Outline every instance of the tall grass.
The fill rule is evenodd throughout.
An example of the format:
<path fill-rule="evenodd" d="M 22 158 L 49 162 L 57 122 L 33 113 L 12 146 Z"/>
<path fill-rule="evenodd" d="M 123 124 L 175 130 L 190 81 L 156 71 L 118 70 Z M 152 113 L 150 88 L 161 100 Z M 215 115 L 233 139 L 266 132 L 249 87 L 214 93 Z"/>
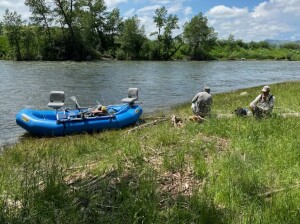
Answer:
<path fill-rule="evenodd" d="M 127 129 L 54 138 L 39 138 L 27 137 L 15 146 L 6 149 L 0 159 L 0 223 L 300 223 L 300 182 L 299 177 L 300 165 L 300 126 L 299 117 L 283 117 L 282 114 L 293 111 L 300 112 L 300 105 L 298 97 L 299 82 L 271 84 L 272 93 L 277 97 L 272 118 L 263 119 L 232 117 L 219 117 L 215 114 L 231 114 L 237 106 L 246 107 L 258 94 L 261 87 L 240 90 L 228 93 L 214 95 L 213 116 L 203 123 L 188 122 L 187 118 L 191 113 L 189 104 L 180 105 L 169 112 L 157 115 L 169 117 L 171 113 L 184 119 L 184 127 L 174 128 L 169 121 L 129 132 Z M 146 122 L 155 119 L 156 114 L 151 117 L 143 118 Z M 245 91 L 249 92 L 245 97 L 239 94 Z"/>

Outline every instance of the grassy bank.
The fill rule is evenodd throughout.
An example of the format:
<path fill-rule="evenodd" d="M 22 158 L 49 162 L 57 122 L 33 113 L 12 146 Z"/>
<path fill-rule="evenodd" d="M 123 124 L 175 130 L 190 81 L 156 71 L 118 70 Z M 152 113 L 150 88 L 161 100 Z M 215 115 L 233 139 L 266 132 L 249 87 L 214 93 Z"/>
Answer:
<path fill-rule="evenodd" d="M 300 82 L 271 84 L 272 93 L 276 96 L 276 106 L 272 118 L 264 119 L 214 116 L 203 123 L 190 122 L 186 119 L 191 115 L 190 104 L 181 105 L 166 114 L 144 115 L 143 120 L 147 122 L 157 121 L 152 125 L 136 130 L 127 129 L 116 131 L 111 131 L 90 135 L 77 135 L 58 138 L 36 138 L 28 137 L 14 147 L 6 149 L 0 160 L 0 223 L 279 223 L 300 223 L 300 137 L 300 124 L 299 117 L 283 117 L 281 113 L 300 112 L 298 93 Z M 237 106 L 246 107 L 256 96 L 262 87 L 214 95 L 213 114 L 230 114 Z M 185 120 L 182 127 L 176 128 L 169 123 L 171 113 Z M 245 97 L 239 94 L 245 91 L 249 92 Z"/>

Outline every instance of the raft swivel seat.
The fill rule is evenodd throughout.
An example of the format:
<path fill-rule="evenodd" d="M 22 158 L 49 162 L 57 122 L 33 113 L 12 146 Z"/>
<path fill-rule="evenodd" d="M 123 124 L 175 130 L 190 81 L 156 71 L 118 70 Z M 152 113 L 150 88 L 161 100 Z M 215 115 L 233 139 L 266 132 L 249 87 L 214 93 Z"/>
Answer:
<path fill-rule="evenodd" d="M 60 118 L 58 111 L 59 110 L 61 109 L 62 110 L 64 115 L 65 115 L 65 112 L 63 108 L 65 99 L 65 93 L 62 91 L 51 91 L 50 94 L 50 102 L 48 103 L 48 107 L 52 108 L 56 110 L 56 119 L 59 120 Z"/>
<path fill-rule="evenodd" d="M 123 98 L 121 101 L 125 103 L 129 103 L 127 104 L 132 105 L 134 104 L 134 101 L 138 100 L 138 88 L 129 88 L 128 91 L 128 96 L 127 98 Z"/>

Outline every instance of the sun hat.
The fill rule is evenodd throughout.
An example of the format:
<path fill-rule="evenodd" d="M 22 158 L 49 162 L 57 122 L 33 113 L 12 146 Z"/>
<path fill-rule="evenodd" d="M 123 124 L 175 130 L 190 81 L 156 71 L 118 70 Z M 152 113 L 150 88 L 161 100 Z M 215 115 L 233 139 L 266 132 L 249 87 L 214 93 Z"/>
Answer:
<path fill-rule="evenodd" d="M 268 86 L 264 86 L 261 91 L 264 92 L 270 91 L 270 87 Z"/>

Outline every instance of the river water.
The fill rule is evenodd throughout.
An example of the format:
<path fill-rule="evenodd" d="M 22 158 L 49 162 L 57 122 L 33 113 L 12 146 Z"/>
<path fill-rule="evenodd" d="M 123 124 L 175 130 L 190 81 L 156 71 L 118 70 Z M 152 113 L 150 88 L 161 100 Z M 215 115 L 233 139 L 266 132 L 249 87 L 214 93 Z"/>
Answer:
<path fill-rule="evenodd" d="M 23 108 L 30 108 L 45 109 L 49 100 L 49 93 L 53 90 L 63 90 L 66 95 L 66 106 L 74 106 L 74 103 L 70 100 L 70 96 L 76 96 L 81 106 L 91 106 L 96 105 L 96 100 L 105 105 L 119 103 L 122 98 L 126 97 L 128 87 L 138 87 L 141 105 L 145 113 L 168 108 L 179 103 L 190 101 L 193 96 L 205 85 L 211 86 L 212 94 L 261 85 L 293 80 L 300 80 L 300 62 L 276 61 L 230 61 L 222 62 L 218 61 L 206 62 L 144 62 L 110 61 L 88 62 L 26 62 L 0 61 L 0 94 L 1 98 L 0 121 L 1 126 L 0 137 L 0 149 L 5 145 L 17 142 L 20 137 L 26 132 L 15 124 L 15 115 Z"/>

